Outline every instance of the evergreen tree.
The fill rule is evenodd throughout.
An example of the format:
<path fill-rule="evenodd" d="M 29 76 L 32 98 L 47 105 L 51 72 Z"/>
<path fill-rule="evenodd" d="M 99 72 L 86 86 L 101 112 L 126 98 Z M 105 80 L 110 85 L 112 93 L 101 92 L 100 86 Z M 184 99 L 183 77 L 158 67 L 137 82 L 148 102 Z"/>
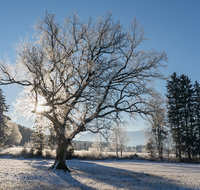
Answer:
<path fill-rule="evenodd" d="M 47 139 L 44 133 L 44 130 L 42 126 L 37 123 L 37 119 L 36 121 L 36 125 L 34 126 L 35 130 L 32 134 L 31 138 L 33 143 L 33 147 L 32 147 L 35 151 L 36 149 L 36 155 L 38 156 L 42 156 L 43 154 L 42 155 L 43 150 L 47 147 Z"/>
<path fill-rule="evenodd" d="M 193 147 L 195 140 L 194 129 L 195 125 L 194 122 L 195 122 L 194 118 L 194 114 L 193 110 L 194 110 L 193 91 L 193 87 L 191 83 L 191 81 L 187 76 L 183 75 L 181 75 L 180 78 L 180 87 L 179 89 L 181 93 L 180 94 L 181 109 L 180 107 L 181 124 L 182 132 L 183 132 L 182 145 L 183 151 L 187 153 L 188 155 L 188 157 L 191 161 L 191 155 L 193 151 L 194 147 Z"/>
<path fill-rule="evenodd" d="M 149 154 L 151 158 L 155 158 L 156 150 L 156 146 L 154 141 L 151 137 L 149 140 L 148 138 L 148 143 L 146 145 L 146 149 Z"/>
<path fill-rule="evenodd" d="M 167 93 L 166 96 L 168 99 L 167 103 L 168 113 L 168 122 L 170 129 L 171 134 L 172 132 L 172 136 L 175 143 L 176 157 L 178 157 L 180 162 L 181 160 L 181 153 L 183 149 L 182 143 L 183 137 L 183 130 L 181 127 L 181 119 L 182 115 L 181 110 L 182 105 L 181 104 L 181 98 L 180 83 L 180 79 L 175 72 L 171 75 L 171 79 L 167 81 L 167 86 L 166 84 L 167 89 Z"/>
<path fill-rule="evenodd" d="M 196 81 L 195 80 L 194 89 L 194 112 L 195 124 L 195 128 L 196 140 L 194 144 L 195 148 L 194 149 L 194 154 L 197 155 L 197 153 L 200 157 L 200 86 L 198 82 Z"/>
<path fill-rule="evenodd" d="M 3 123 L 4 121 L 5 116 L 4 113 L 7 112 L 8 112 L 9 108 L 9 107 L 6 103 L 5 96 L 3 95 L 3 91 L 4 90 L 0 89 L 0 123 Z"/>
<path fill-rule="evenodd" d="M 8 142 L 9 136 L 12 133 L 9 131 L 9 127 L 8 127 L 5 122 L 10 119 L 8 117 L 4 115 L 6 111 L 7 113 L 9 108 L 9 107 L 6 103 L 5 96 L 3 95 L 3 91 L 4 90 L 0 89 L 0 146 L 4 146 L 6 142 L 7 140 Z"/>
<path fill-rule="evenodd" d="M 191 80 L 185 75 L 177 76 L 175 72 L 171 77 L 171 80 L 168 80 L 167 85 L 167 93 L 166 95 L 168 99 L 168 120 L 173 139 L 176 146 L 175 145 L 177 155 L 179 155 L 179 160 L 181 160 L 181 153 L 186 153 L 190 160 L 196 156 L 200 154 L 200 84 L 196 81 L 194 85 L 191 84 Z"/>

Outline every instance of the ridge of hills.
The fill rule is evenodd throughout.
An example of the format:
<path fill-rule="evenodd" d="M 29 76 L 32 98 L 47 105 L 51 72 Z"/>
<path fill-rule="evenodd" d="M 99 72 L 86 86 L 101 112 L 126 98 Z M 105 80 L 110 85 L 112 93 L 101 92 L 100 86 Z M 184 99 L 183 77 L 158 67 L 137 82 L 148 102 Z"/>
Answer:
<path fill-rule="evenodd" d="M 131 146 L 144 145 L 146 144 L 145 131 L 141 130 L 142 131 L 127 131 L 128 134 L 130 138 L 130 140 L 127 144 L 127 146 Z M 32 129 L 19 125 L 18 124 L 19 130 L 22 136 L 22 141 L 17 145 L 22 146 L 23 146 L 25 142 L 31 141 L 30 140 L 30 138 L 33 131 Z M 83 133 L 74 139 L 74 141 L 84 141 L 93 142 L 94 136 L 94 134 L 90 132 L 85 132 Z"/>
<path fill-rule="evenodd" d="M 130 138 L 130 140 L 127 144 L 127 146 L 145 145 L 146 144 L 145 131 L 141 130 L 142 131 L 127 131 L 128 134 Z M 94 138 L 94 134 L 90 132 L 86 132 L 84 133 L 78 137 L 77 137 L 73 140 L 78 141 L 87 141 L 92 142 Z"/>

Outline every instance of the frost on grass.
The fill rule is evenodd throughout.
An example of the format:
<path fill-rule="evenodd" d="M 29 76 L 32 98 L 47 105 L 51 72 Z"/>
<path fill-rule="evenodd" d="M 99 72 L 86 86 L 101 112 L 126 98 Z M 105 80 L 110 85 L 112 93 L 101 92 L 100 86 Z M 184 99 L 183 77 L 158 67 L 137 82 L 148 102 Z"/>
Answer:
<path fill-rule="evenodd" d="M 161 163 L 142 161 L 86 161 L 70 160 L 67 164 L 74 172 L 64 172 L 57 170 L 48 170 L 54 161 L 44 160 L 4 159 L 0 159 L 0 190 L 7 189 L 9 190 L 14 189 L 56 189 L 89 190 L 100 189 L 104 190 L 142 189 L 186 189 L 190 190 L 195 189 L 200 189 L 200 166 L 195 164 L 169 163 Z"/>

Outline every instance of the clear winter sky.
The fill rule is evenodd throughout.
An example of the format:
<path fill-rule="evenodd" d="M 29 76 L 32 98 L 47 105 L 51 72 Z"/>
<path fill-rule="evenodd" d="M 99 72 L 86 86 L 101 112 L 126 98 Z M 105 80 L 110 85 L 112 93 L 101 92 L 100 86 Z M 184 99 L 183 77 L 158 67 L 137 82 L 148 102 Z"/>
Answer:
<path fill-rule="evenodd" d="M 80 18 L 85 21 L 91 16 L 95 18 L 107 11 L 112 11 L 116 20 L 120 20 L 122 24 L 125 28 L 130 25 L 131 21 L 135 16 L 146 32 L 146 36 L 149 40 L 143 47 L 146 49 L 154 48 L 160 51 L 165 51 L 168 55 L 168 68 L 164 70 L 165 75 L 170 75 L 174 72 L 187 75 L 192 81 L 193 84 L 196 79 L 200 83 L 200 0 L 97 0 L 25 0 L 11 0 L 3 1 L 0 1 L 0 58 L 3 59 L 6 53 L 13 64 L 15 61 L 15 52 L 13 48 L 13 45 L 18 42 L 20 38 L 24 38 L 28 34 L 33 35 L 34 31 L 31 27 L 38 18 L 41 19 L 44 17 L 44 11 L 46 10 L 50 13 L 55 13 L 56 19 L 60 24 L 64 21 L 62 20 L 73 11 L 77 12 Z M 8 86 L 1 86 L 7 101 L 10 106 L 9 116 L 13 112 L 13 108 L 12 104 L 15 100 L 21 90 L 20 88 L 13 85 Z M 128 128 L 129 131 L 135 131 L 143 129 L 144 125 L 142 121 L 138 121 L 136 125 L 130 125 Z M 27 127 L 31 127 L 34 124 L 22 117 L 17 119 L 16 123 L 23 125 Z M 165 94 L 165 86 L 166 82 L 159 82 L 157 86 L 157 90 Z"/>

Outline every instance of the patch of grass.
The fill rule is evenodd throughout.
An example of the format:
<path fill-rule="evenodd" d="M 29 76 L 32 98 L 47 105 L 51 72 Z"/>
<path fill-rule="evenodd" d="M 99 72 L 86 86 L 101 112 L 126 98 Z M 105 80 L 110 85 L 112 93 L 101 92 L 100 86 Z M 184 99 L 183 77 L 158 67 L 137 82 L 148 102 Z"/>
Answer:
<path fill-rule="evenodd" d="M 84 160 L 103 160 L 112 159 L 123 160 L 127 159 L 132 160 L 144 160 L 144 158 L 135 153 L 129 154 L 123 154 L 125 155 L 121 157 L 117 157 L 116 154 L 111 152 L 107 153 L 101 152 L 103 153 L 93 150 L 89 151 L 83 150 L 84 151 L 75 152 L 75 154 L 77 157 L 77 159 Z"/>

